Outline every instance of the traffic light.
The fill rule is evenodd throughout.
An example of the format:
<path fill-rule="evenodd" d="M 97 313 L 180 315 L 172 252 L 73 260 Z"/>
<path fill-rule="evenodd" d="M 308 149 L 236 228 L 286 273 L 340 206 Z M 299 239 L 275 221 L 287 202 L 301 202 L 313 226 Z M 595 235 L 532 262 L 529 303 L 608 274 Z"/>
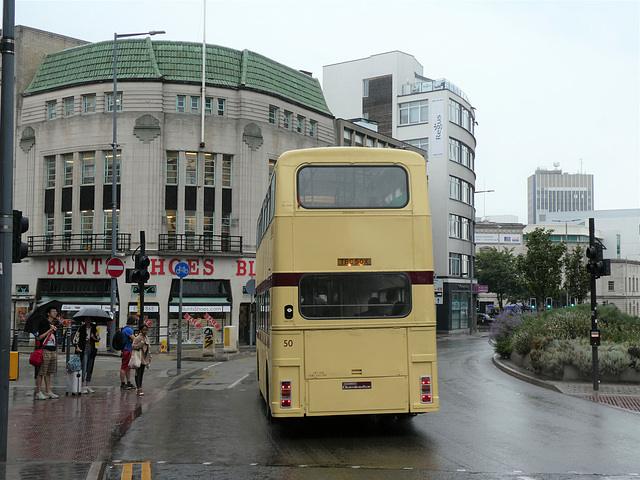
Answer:
<path fill-rule="evenodd" d="M 570 297 L 570 306 L 573 307 L 575 306 L 576 302 L 576 298 L 574 297 Z"/>
<path fill-rule="evenodd" d="M 589 260 L 587 266 L 587 270 L 589 273 L 597 278 L 610 275 L 610 259 L 603 259 L 603 254 L 604 246 L 600 242 L 596 243 L 592 243 L 586 250 L 586 255 Z"/>
<path fill-rule="evenodd" d="M 530 299 L 530 303 L 531 309 L 536 310 L 537 308 L 537 301 L 535 297 L 531 297 Z"/>
<path fill-rule="evenodd" d="M 28 231 L 29 225 L 28 217 L 23 216 L 21 211 L 13 210 L 13 235 L 12 258 L 12 263 L 21 263 L 21 259 L 25 258 L 28 254 L 28 243 L 22 242 L 21 235 Z"/>
<path fill-rule="evenodd" d="M 553 305 L 552 298 L 553 297 L 546 297 L 546 307 L 547 309 L 551 309 Z"/>
<path fill-rule="evenodd" d="M 149 280 L 150 276 L 148 269 L 150 262 L 149 257 L 143 254 L 135 255 L 135 265 L 134 269 L 126 269 L 125 276 L 126 274 L 126 283 L 133 283 L 144 284 Z"/>
<path fill-rule="evenodd" d="M 140 280 L 139 278 L 138 283 L 145 283 L 149 280 L 150 276 L 148 270 L 149 264 L 150 266 L 150 261 L 149 257 L 144 254 L 137 255 L 137 268 L 139 272 Z"/>

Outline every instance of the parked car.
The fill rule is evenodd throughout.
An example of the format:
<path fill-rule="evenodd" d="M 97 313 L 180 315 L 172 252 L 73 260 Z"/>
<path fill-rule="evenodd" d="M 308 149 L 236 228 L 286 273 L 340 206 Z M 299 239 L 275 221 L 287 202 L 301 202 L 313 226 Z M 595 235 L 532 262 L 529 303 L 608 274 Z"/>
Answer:
<path fill-rule="evenodd" d="M 484 313 L 478 313 L 477 316 L 477 323 L 480 325 L 486 325 L 492 322 L 493 318 L 488 315 Z"/>

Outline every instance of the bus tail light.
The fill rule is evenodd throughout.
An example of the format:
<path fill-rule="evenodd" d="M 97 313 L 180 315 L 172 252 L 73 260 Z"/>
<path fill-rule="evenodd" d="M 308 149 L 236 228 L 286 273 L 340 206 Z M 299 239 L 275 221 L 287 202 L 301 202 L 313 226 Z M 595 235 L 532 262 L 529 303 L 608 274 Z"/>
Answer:
<path fill-rule="evenodd" d="M 422 376 L 420 380 L 421 380 L 421 403 L 432 403 L 431 384 L 431 376 Z"/>
<path fill-rule="evenodd" d="M 281 405 L 281 408 L 291 408 L 292 402 L 292 392 L 291 381 L 281 381 L 281 397 L 280 401 Z"/>

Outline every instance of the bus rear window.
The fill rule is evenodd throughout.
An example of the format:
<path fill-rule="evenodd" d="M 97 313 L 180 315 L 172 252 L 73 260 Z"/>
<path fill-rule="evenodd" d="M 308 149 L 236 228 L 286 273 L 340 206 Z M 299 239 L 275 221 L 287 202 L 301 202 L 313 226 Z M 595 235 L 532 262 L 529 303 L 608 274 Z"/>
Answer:
<path fill-rule="evenodd" d="M 362 209 L 403 208 L 408 204 L 408 175 L 404 168 L 397 166 L 383 166 L 379 165 L 359 166 L 341 165 L 343 166 L 306 166 L 300 169 L 298 173 L 297 183 L 299 206 L 310 209 Z"/>
<path fill-rule="evenodd" d="M 317 318 L 328 319 L 374 318 L 389 317 L 406 317 L 411 310 L 411 285 L 409 277 L 403 273 L 350 273 L 340 274 L 334 273 L 324 274 L 306 274 L 300 279 L 299 288 L 299 308 L 301 316 L 311 319 Z"/>

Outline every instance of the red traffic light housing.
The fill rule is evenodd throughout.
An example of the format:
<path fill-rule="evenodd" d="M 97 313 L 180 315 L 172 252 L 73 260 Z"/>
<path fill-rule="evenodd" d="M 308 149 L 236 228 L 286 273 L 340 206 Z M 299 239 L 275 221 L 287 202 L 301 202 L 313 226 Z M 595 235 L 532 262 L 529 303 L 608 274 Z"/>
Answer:
<path fill-rule="evenodd" d="M 22 211 L 13 210 L 13 231 L 12 254 L 12 263 L 20 263 L 23 258 L 27 257 L 28 253 L 28 243 L 22 242 L 21 235 L 28 231 L 29 225 L 28 217 L 22 215 Z"/>

